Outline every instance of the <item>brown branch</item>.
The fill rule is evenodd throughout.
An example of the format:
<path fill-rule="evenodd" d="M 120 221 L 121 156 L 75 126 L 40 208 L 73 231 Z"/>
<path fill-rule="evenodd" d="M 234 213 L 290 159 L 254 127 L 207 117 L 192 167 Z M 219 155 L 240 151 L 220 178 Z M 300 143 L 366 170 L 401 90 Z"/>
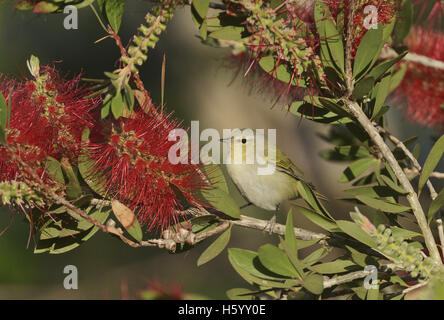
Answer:
<path fill-rule="evenodd" d="M 392 169 L 402 186 L 408 193 L 407 197 L 416 219 L 424 237 L 426 246 L 429 251 L 432 258 L 440 264 L 442 263 L 433 235 L 428 225 L 428 223 L 417 195 L 406 175 L 400 166 L 390 149 L 384 141 L 377 129 L 356 102 L 345 98 L 342 99 L 350 113 L 354 116 L 368 134 L 373 142 L 377 145 L 385 159 Z"/>
<path fill-rule="evenodd" d="M 332 287 L 338 285 L 354 281 L 355 280 L 363 278 L 371 274 L 371 271 L 366 271 L 362 270 L 362 271 L 351 272 L 351 273 L 345 275 L 330 279 L 326 279 L 323 283 L 324 289 Z"/>
<path fill-rule="evenodd" d="M 418 174 L 422 169 L 422 167 L 414 156 L 406 146 L 400 140 L 385 129 L 379 126 L 375 123 L 372 124 L 377 128 L 380 133 L 385 135 L 388 139 L 394 143 L 396 147 L 400 148 L 408 158 L 409 158 L 413 165 L 416 170 L 418 170 Z M 427 180 L 427 186 L 430 192 L 430 194 L 433 201 L 438 195 L 432 184 L 430 180 Z"/>
<path fill-rule="evenodd" d="M 131 73 L 131 65 L 128 65 L 119 71 L 121 72 L 123 71 L 133 75 L 134 78 L 137 85 L 138 89 L 142 91 L 145 97 L 144 105 L 141 106 L 142 109 L 149 113 L 154 111 L 155 107 L 150 96 L 148 92 L 145 88 L 143 83 L 140 77 L 139 73 Z M 111 26 L 108 25 L 108 32 L 111 37 L 115 40 L 116 44 L 119 48 L 121 53 L 121 56 L 125 57 L 129 56 L 126 49 L 123 45 L 121 40 L 117 33 L 115 33 Z"/>
<path fill-rule="evenodd" d="M 417 63 L 425 66 L 441 70 L 444 70 L 444 62 L 439 60 L 433 59 L 426 56 L 419 55 L 414 53 L 409 53 L 402 59 L 405 61 Z M 399 55 L 396 51 L 391 48 L 384 48 L 381 53 L 381 58 L 384 59 L 390 59 L 395 58 Z"/>
<path fill-rule="evenodd" d="M 267 227 L 268 221 L 262 220 L 247 216 L 241 215 L 241 219 L 232 221 L 232 224 L 246 228 L 254 229 L 259 230 L 263 230 Z M 294 230 L 296 238 L 303 240 L 319 240 L 326 239 L 329 237 L 326 235 L 321 233 L 317 233 L 303 229 L 295 227 Z M 271 231 L 272 233 L 280 235 L 285 235 L 286 226 L 281 224 L 274 224 L 273 228 Z"/>
<path fill-rule="evenodd" d="M 355 12 L 354 1 L 350 1 L 348 17 L 347 18 L 347 24 L 346 45 L 346 49 L 345 74 L 345 78 L 347 90 L 347 95 L 349 98 L 352 94 L 354 89 L 354 83 L 352 65 L 352 57 L 354 38 L 354 33 L 353 26 L 354 28 L 353 20 Z"/>

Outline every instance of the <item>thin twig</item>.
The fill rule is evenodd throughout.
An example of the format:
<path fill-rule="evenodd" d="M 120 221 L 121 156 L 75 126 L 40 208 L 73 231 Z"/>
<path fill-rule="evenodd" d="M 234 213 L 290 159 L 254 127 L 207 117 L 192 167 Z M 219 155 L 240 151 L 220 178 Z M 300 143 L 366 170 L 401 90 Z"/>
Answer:
<path fill-rule="evenodd" d="M 246 228 L 261 230 L 265 230 L 268 224 L 268 221 L 262 220 L 247 216 L 241 214 L 240 220 L 236 220 L 232 221 L 232 224 Z M 326 239 L 329 237 L 326 235 L 321 233 L 317 233 L 303 229 L 294 227 L 295 237 L 302 240 L 317 240 Z M 285 235 L 286 226 L 281 224 L 274 224 L 273 228 L 271 231 L 272 233 L 280 235 Z"/>
<path fill-rule="evenodd" d="M 338 285 L 354 281 L 355 280 L 363 278 L 371 274 L 373 272 L 371 271 L 363 271 L 365 270 L 361 271 L 352 272 L 343 276 L 340 276 L 332 279 L 324 280 L 323 284 L 324 288 L 324 289 L 332 287 Z"/>
<path fill-rule="evenodd" d="M 413 53 L 408 53 L 402 60 L 416 63 L 429 67 L 441 70 L 444 70 L 444 62 L 439 60 L 433 59 L 428 57 Z M 380 58 L 385 59 L 390 59 L 395 58 L 399 55 L 396 51 L 391 48 L 387 47 L 382 50 Z"/>
<path fill-rule="evenodd" d="M 375 125 L 379 132 L 383 134 L 390 140 L 394 143 L 396 147 L 400 148 L 404 153 L 411 161 L 415 169 L 419 172 L 423 169 L 417 160 L 407 147 L 397 138 L 390 133 L 385 129 L 373 123 Z M 430 180 L 427 180 L 427 186 L 430 192 L 430 193 L 432 200 L 435 200 L 438 195 L 432 184 Z"/>
<path fill-rule="evenodd" d="M 258 230 L 265 230 L 269 222 L 268 221 L 255 218 L 249 216 L 241 215 L 239 220 L 225 220 L 221 218 L 217 218 L 222 222 L 229 221 L 231 224 L 242 227 L 247 228 Z M 307 230 L 300 228 L 295 227 L 294 230 L 296 238 L 303 240 L 320 240 L 327 239 L 330 237 L 327 235 L 322 233 L 318 233 Z M 193 216 L 195 217 L 209 215 L 213 215 L 203 207 L 193 207 L 181 212 L 181 215 L 186 216 Z M 273 228 L 271 232 L 278 235 L 285 235 L 286 226 L 281 224 L 276 223 Z M 110 205 L 110 201 L 106 200 L 98 199 L 94 199 L 91 201 L 91 205 L 102 206 Z"/>
<path fill-rule="evenodd" d="M 352 65 L 352 55 L 354 39 L 355 30 L 353 28 L 354 26 L 353 21 L 355 10 L 354 1 L 350 1 L 348 17 L 347 16 L 348 23 L 347 23 L 346 48 L 345 74 L 346 85 L 347 87 L 347 95 L 349 98 L 352 94 L 354 89 L 354 83 Z"/>
<path fill-rule="evenodd" d="M 414 189 L 409 180 L 397 161 L 392 152 L 379 133 L 378 129 L 373 124 L 356 102 L 343 97 L 342 100 L 350 112 L 362 126 L 379 149 L 387 162 L 393 170 L 395 174 L 402 186 L 408 193 L 407 197 L 416 219 L 424 237 L 426 246 L 429 251 L 432 258 L 441 265 L 442 263 L 438 249 L 421 205 Z"/>
<path fill-rule="evenodd" d="M 428 281 L 422 281 L 424 282 L 420 282 L 417 284 L 403 290 L 402 293 L 405 294 L 412 291 L 420 288 L 425 286 L 430 282 Z"/>

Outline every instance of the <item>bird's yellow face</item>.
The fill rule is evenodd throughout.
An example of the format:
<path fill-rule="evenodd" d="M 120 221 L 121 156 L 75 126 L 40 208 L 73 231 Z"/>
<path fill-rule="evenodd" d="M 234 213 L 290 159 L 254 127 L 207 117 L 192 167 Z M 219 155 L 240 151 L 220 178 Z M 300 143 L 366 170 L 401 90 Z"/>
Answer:
<path fill-rule="evenodd" d="M 231 163 L 238 164 L 250 164 L 254 163 L 255 145 L 255 137 L 252 135 L 246 135 L 242 134 L 233 135 L 230 140 L 231 145 L 230 148 L 230 157 Z"/>
<path fill-rule="evenodd" d="M 235 164 L 247 164 L 264 165 L 267 161 L 269 157 L 269 152 L 270 146 L 268 145 L 268 141 L 263 134 L 254 134 L 247 131 L 239 131 L 241 132 L 236 132 L 229 138 L 224 140 L 225 142 L 230 143 L 229 153 L 229 157 L 230 163 Z M 274 145 L 270 148 L 273 149 L 274 151 Z"/>

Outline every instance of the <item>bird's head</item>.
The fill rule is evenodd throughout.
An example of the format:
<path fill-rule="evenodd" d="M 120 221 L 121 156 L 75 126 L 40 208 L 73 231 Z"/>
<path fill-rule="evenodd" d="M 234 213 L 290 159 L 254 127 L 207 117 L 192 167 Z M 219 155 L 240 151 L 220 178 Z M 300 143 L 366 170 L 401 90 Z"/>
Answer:
<path fill-rule="evenodd" d="M 251 164 L 255 163 L 256 149 L 256 145 L 262 148 L 264 147 L 267 148 L 267 141 L 263 134 L 255 132 L 251 129 L 236 129 L 231 131 L 231 136 L 225 137 L 222 141 L 230 144 L 229 152 L 228 156 L 232 163 L 237 164 Z M 257 143 L 258 141 L 263 143 Z"/>

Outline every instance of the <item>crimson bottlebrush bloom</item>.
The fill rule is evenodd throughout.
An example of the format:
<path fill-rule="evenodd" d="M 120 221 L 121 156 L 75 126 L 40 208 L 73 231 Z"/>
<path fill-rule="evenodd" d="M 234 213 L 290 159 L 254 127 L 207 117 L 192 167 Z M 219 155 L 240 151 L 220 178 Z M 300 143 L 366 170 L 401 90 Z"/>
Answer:
<path fill-rule="evenodd" d="M 38 77 L 34 79 L 29 79 L 22 82 L 9 82 L 9 86 L 3 86 L 2 94 L 6 96 L 10 93 L 11 111 L 10 127 L 18 131 L 16 139 L 19 144 L 38 146 L 50 156 L 57 158 L 64 156 L 75 162 L 81 149 L 81 135 L 85 127 L 93 127 L 93 120 L 90 114 L 99 102 L 97 99 L 87 99 L 83 98 L 90 92 L 80 86 L 80 76 L 70 79 L 64 78 L 53 68 L 43 66 Z"/>
<path fill-rule="evenodd" d="M 362 39 L 368 30 L 364 27 L 364 22 L 369 13 L 365 13 L 365 8 L 368 6 L 374 6 L 377 10 L 377 17 L 378 23 L 385 25 L 390 23 L 396 15 L 400 7 L 401 1 L 399 0 L 366 0 L 362 1 L 346 0 L 324 0 L 325 4 L 329 7 L 333 18 L 337 21 L 338 25 L 342 25 L 344 31 L 346 31 L 350 22 L 348 19 L 351 1 L 354 1 L 355 9 L 354 17 L 352 22 L 353 24 L 353 49 L 352 56 L 354 57 L 357 49 Z"/>
<path fill-rule="evenodd" d="M 402 82 L 395 92 L 399 97 L 403 97 L 407 106 L 406 113 L 408 117 L 414 121 L 426 126 L 444 128 L 444 71 L 412 62 L 407 62 L 407 69 L 406 74 Z M 444 62 L 444 35 L 436 31 L 417 28 L 412 31 L 406 42 L 411 52 Z"/>
<path fill-rule="evenodd" d="M 163 283 L 157 280 L 152 281 L 146 281 L 146 289 L 139 293 L 141 299 L 158 300 L 181 300 L 185 299 L 185 295 L 180 284 L 176 283 L 169 285 Z"/>
<path fill-rule="evenodd" d="M 415 0 L 413 1 L 415 12 L 417 12 L 417 22 L 425 21 L 422 23 L 428 28 L 437 30 L 443 27 L 444 19 L 444 2 L 441 0 L 436 1 L 424 0 Z"/>
<path fill-rule="evenodd" d="M 183 209 L 179 199 L 178 190 L 190 204 L 200 204 L 195 195 L 195 191 L 199 190 L 205 185 L 197 171 L 198 166 L 189 164 L 172 164 L 168 158 L 169 149 L 177 142 L 167 140 L 170 132 L 179 125 L 176 121 L 161 113 L 157 116 L 149 115 L 141 111 L 137 111 L 133 118 L 121 118 L 113 124 L 109 134 L 98 142 L 92 139 L 88 148 L 88 154 L 94 163 L 90 172 L 105 184 L 107 194 L 125 204 L 135 212 L 140 222 L 150 230 L 159 228 L 163 230 L 179 221 L 178 211 Z"/>

